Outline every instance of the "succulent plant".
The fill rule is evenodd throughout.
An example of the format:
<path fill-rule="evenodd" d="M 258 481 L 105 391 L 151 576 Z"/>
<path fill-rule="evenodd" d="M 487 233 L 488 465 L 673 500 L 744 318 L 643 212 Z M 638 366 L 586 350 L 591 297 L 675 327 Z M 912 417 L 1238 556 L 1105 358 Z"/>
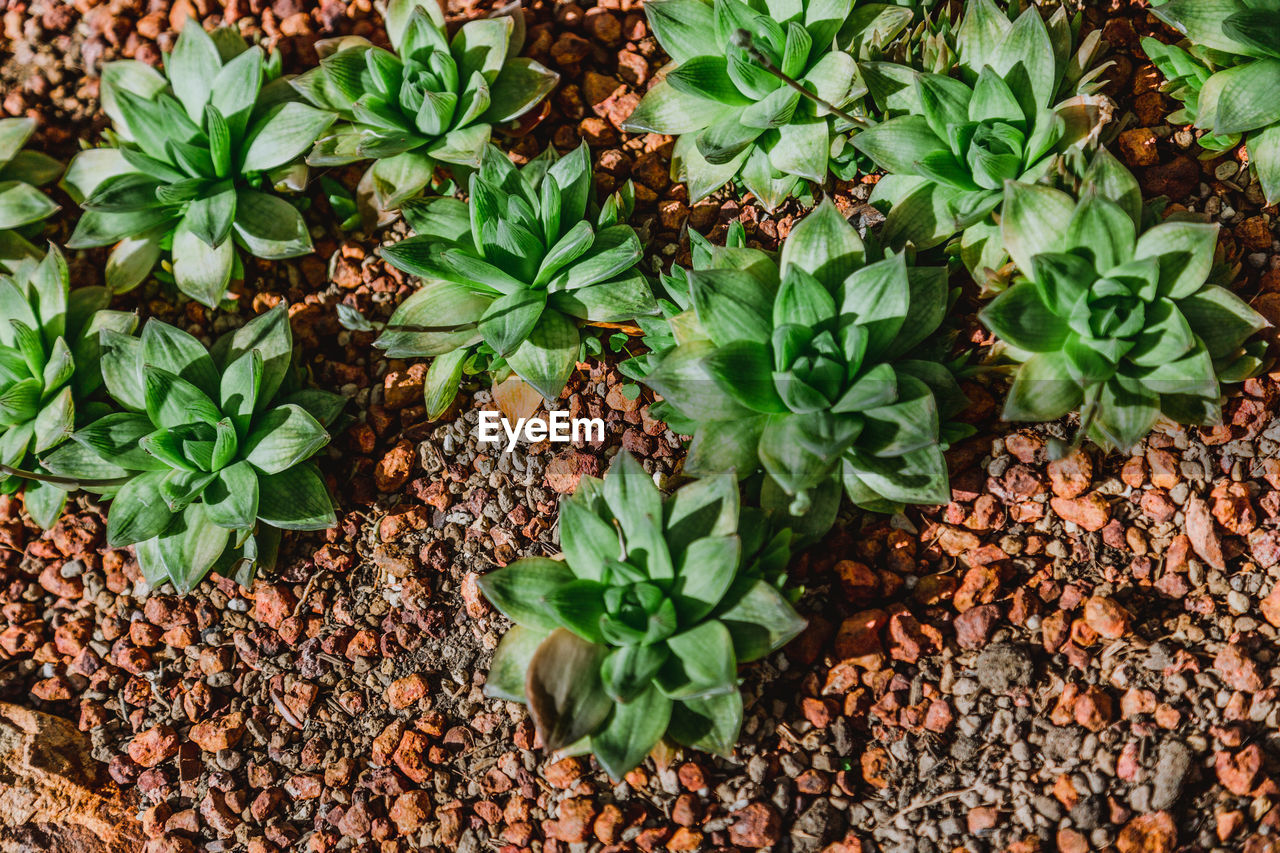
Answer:
<path fill-rule="evenodd" d="M 406 205 L 403 212 L 416 235 L 379 250 L 388 263 L 423 280 L 422 288 L 397 308 L 376 344 L 392 358 L 435 356 L 424 383 L 429 417 L 438 417 L 455 398 L 463 371 L 514 372 L 550 401 L 558 398 L 574 368 L 583 342 L 579 324 L 621 322 L 658 311 L 648 280 L 637 268 L 643 250 L 635 230 L 624 222 L 630 216 L 634 200 L 629 183 L 594 212 L 592 170 L 586 144 L 560 159 L 551 147 L 519 170 L 496 147 L 487 147 L 479 170 L 470 177 L 470 202 L 440 197 Z"/>
<path fill-rule="evenodd" d="M 669 271 L 659 274 L 659 314 L 639 317 L 635 320 L 642 333 L 642 340 L 645 352 L 630 357 L 619 364 L 620 373 L 641 382 L 671 349 L 677 345 L 677 330 L 688 320 L 697 317 L 688 310 L 692 307 L 686 270 L 673 265 Z M 745 228 L 740 220 L 734 220 L 727 228 L 723 246 L 718 246 L 696 231 L 689 229 L 687 233 L 690 243 L 691 269 L 695 272 L 716 268 L 717 263 L 732 265 L 731 258 L 754 259 L 761 254 L 756 250 L 747 250 Z"/>
<path fill-rule="evenodd" d="M 870 51 L 867 59 L 860 63 L 860 70 L 866 76 L 873 100 L 879 99 L 877 106 L 884 108 L 892 106 L 899 110 L 905 109 L 911 102 L 902 100 L 902 93 L 909 93 L 911 79 L 908 70 L 948 75 L 955 68 L 957 47 L 956 24 L 951 13 L 954 3 L 923 3 L 916 9 L 914 19 L 899 37 Z M 892 103 L 894 92 L 898 93 L 897 104 Z M 890 84 L 890 80 L 897 80 L 897 85 Z"/>
<path fill-rule="evenodd" d="M 261 259 L 282 259 L 310 253 L 312 245 L 306 224 L 296 207 L 264 189 L 301 186 L 296 161 L 334 120 L 334 115 L 300 102 L 280 73 L 278 52 L 267 59 L 259 46 L 249 47 L 234 29 L 223 28 L 207 34 L 193 18 L 183 29 L 165 64 L 165 76 L 139 61 L 116 61 L 103 66 L 101 89 L 103 109 L 113 121 L 107 147 L 83 151 L 71 162 L 63 185 L 85 210 L 67 246 L 81 248 L 116 244 L 105 268 L 108 287 L 115 292 L 130 290 L 146 278 L 165 249 L 172 255 L 172 277 L 179 290 L 208 307 L 217 307 L 240 264 L 236 246 Z"/>
<path fill-rule="evenodd" d="M 65 442 L 79 422 L 101 413 L 102 405 L 88 399 L 103 384 L 98 365 L 100 331 L 128 333 L 136 326 L 136 317 L 130 313 L 103 310 L 109 299 L 104 287 L 69 288 L 68 268 L 61 252 L 52 244 L 42 260 L 23 258 L 14 263 L 12 274 L 0 274 L 0 309 L 8 320 L 0 326 L 0 466 L 0 493 L 11 494 L 25 486 L 24 500 L 29 514 L 40 527 L 50 528 L 60 515 L 71 483 L 48 477 L 36 458 Z"/>
<path fill-rule="evenodd" d="M 893 39 L 911 20 L 914 12 L 905 6 L 874 3 L 763 0 L 750 4 L 737 0 L 658 0 L 644 4 L 649 25 L 674 64 L 650 90 L 623 126 L 630 131 L 677 135 L 672 172 L 687 183 L 691 200 L 704 198 L 735 177 L 770 211 L 796 192 L 802 181 L 825 183 L 833 144 L 854 125 L 847 118 L 860 119 L 861 99 L 867 90 L 856 65 L 860 50 Z M 793 86 L 771 71 L 771 67 L 797 83 Z M 801 86 L 814 98 L 801 94 Z"/>
<path fill-rule="evenodd" d="M 563 559 L 525 558 L 481 577 L 479 585 L 491 603 L 515 623 L 498 645 L 485 689 L 488 695 L 527 704 L 546 748 L 591 750 L 608 773 L 619 780 L 664 739 L 726 756 L 733 750 L 742 721 L 743 706 L 738 687 L 738 665 L 764 657 L 800 632 L 805 624 L 778 589 L 789 557 L 789 532 L 766 535 L 767 525 L 740 506 L 736 482 L 730 475 L 693 482 L 664 499 L 649 476 L 629 454 L 621 452 L 602 481 L 584 476 L 574 494 L 561 502 L 560 531 Z"/>
<path fill-rule="evenodd" d="M 1047 24 L 1038 7 L 1031 5 L 1012 21 L 989 0 L 968 0 L 955 33 L 954 64 L 948 74 L 924 73 L 889 63 L 873 63 L 866 68 L 868 83 L 876 99 L 893 117 L 852 137 L 852 145 L 889 174 L 876 185 L 871 201 L 887 211 L 882 237 L 892 249 L 912 245 L 921 250 L 939 245 L 961 233 L 961 258 L 973 274 L 1004 265 L 995 217 L 1007 179 L 1033 182 L 1053 176 L 1061 154 L 1092 144 L 1110 111 L 1106 99 L 1090 93 L 1098 86 L 1097 69 L 1091 69 L 1098 41 L 1090 37 L 1074 55 L 1072 29 L 1061 6 Z"/>
<path fill-rule="evenodd" d="M 884 510 L 910 503 L 943 504 L 951 498 L 942 450 L 965 429 L 947 423 L 966 403 L 951 370 L 943 362 L 948 338 L 938 333 L 950 299 L 945 269 L 910 266 L 904 254 L 881 256 L 868 247 L 828 199 L 796 225 L 784 243 L 779 263 L 757 249 L 713 249 L 711 267 L 687 273 L 690 309 L 670 321 L 678 345 L 664 354 L 643 380 L 664 398 L 657 412 L 678 432 L 694 435 L 684 470 L 695 477 L 732 469 L 743 477 L 761 468 L 792 500 L 791 513 L 799 516 L 808 510 L 810 494 L 842 481 L 850 500 L 869 509 Z"/>
<path fill-rule="evenodd" d="M 58 178 L 63 172 L 63 164 L 43 153 L 23 148 L 35 130 L 37 124 L 30 117 L 0 119 L 0 265 L 26 257 L 39 259 L 39 251 L 29 241 L 42 222 L 59 209 L 59 205 L 38 189 Z"/>
<path fill-rule="evenodd" d="M 191 591 L 212 568 L 246 580 L 255 565 L 272 562 L 279 530 L 319 530 L 333 525 L 335 516 L 328 490 L 315 463 L 308 460 L 330 440 L 326 428 L 346 402 L 341 396 L 317 390 L 299 390 L 291 371 L 292 339 L 285 306 L 279 305 L 219 339 L 210 350 L 190 334 L 152 318 L 138 337 L 107 331 L 101 334 L 101 365 L 107 391 L 122 411 L 106 415 L 77 430 L 70 441 L 43 460 L 50 471 L 63 476 L 118 482 L 100 491 L 112 498 L 107 519 L 107 543 L 112 547 L 135 545 L 140 567 L 153 588 L 168 578 L 180 592 Z"/>
<path fill-rule="evenodd" d="M 541 102 L 557 83 L 560 76 L 531 59 L 518 57 L 525 33 L 519 6 L 511 13 L 465 22 L 449 40 L 441 4 L 433 0 L 392 0 L 386 12 L 387 31 L 394 53 L 375 46 L 361 37 L 349 36 L 317 43 L 322 64 L 291 82 L 312 104 L 338 115 L 342 121 L 316 143 L 307 160 L 313 166 L 332 166 L 370 159 L 375 161 L 366 176 L 380 210 L 394 210 L 429 186 L 438 164 L 477 168 L 494 125 L 514 120 Z"/>
<path fill-rule="evenodd" d="M 1166 79 L 1165 91 L 1184 104 L 1184 109 L 1168 117 L 1171 123 L 1187 123 L 1205 131 L 1198 141 L 1203 148 L 1216 152 L 1230 150 L 1245 138 L 1251 163 L 1269 205 L 1280 202 L 1280 101 L 1274 95 L 1280 88 L 1280 0 L 1171 0 L 1151 9 L 1154 15 L 1186 36 L 1186 47 L 1165 45 L 1150 36 L 1141 40 L 1143 48 Z"/>
<path fill-rule="evenodd" d="M 1016 421 L 1050 421 L 1081 409 L 1081 433 L 1105 448 L 1129 449 L 1143 438 L 1162 415 L 1183 424 L 1217 424 L 1221 417 L 1221 383 L 1241 381 L 1262 369 L 1263 342 L 1245 342 L 1268 323 L 1231 291 L 1211 283 L 1218 232 L 1217 224 L 1171 219 L 1143 231 L 1135 179 L 1125 193 L 1089 184 L 1078 199 L 1053 188 L 1012 183 L 1006 186 L 1001 227 L 1003 239 L 1022 277 L 983 309 L 981 319 L 1020 364 L 1004 407 L 1004 418 Z"/>

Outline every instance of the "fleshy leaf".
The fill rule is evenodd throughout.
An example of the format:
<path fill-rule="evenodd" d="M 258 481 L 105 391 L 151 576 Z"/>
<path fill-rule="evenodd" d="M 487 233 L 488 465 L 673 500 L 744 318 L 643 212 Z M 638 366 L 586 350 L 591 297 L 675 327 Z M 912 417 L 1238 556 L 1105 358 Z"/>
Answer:
<path fill-rule="evenodd" d="M 603 688 L 599 669 L 607 654 L 607 648 L 584 641 L 566 629 L 557 628 L 540 644 L 530 659 L 526 677 L 526 694 L 535 725 L 547 749 L 554 750 L 566 746 L 598 731 L 615 705 Z"/>

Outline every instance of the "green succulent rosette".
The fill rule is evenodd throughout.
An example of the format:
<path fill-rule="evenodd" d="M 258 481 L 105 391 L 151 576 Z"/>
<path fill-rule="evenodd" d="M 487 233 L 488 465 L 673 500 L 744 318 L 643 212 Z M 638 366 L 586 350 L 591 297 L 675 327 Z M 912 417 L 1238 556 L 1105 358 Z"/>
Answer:
<path fill-rule="evenodd" d="M 585 144 L 562 158 L 551 148 L 519 169 L 493 146 L 487 148 L 478 171 L 471 176 L 469 202 L 442 197 L 406 204 L 404 214 L 416 235 L 379 250 L 389 264 L 422 279 L 422 287 L 397 308 L 375 345 L 394 358 L 434 357 L 424 385 L 429 418 L 445 412 L 456 396 L 463 373 L 517 374 L 550 401 L 559 398 L 580 356 L 587 324 L 626 322 L 658 310 L 648 279 L 637 268 L 644 252 L 637 232 L 627 222 L 635 202 L 630 183 L 599 206 L 595 205 L 590 156 Z"/>
<path fill-rule="evenodd" d="M 165 252 L 170 255 L 172 280 L 184 295 L 216 309 L 234 276 L 243 276 L 239 249 L 269 261 L 311 253 L 311 238 L 300 210 L 269 189 L 302 189 L 306 168 L 298 160 L 336 116 L 301 102 L 280 72 L 280 53 L 267 58 L 259 46 L 250 47 L 234 29 L 222 28 L 207 34 L 193 18 L 181 33 L 161 73 L 136 60 L 110 62 L 103 66 L 101 86 L 102 107 L 113 123 L 105 147 L 82 151 L 70 164 L 62 186 L 85 209 L 67 246 L 78 249 L 115 244 L 105 270 L 107 285 L 114 293 L 128 291 L 145 280 Z"/>
<path fill-rule="evenodd" d="M 1007 420 L 1047 422 L 1080 410 L 1083 434 L 1104 448 L 1127 450 L 1140 442 L 1162 416 L 1182 424 L 1207 425 L 1221 422 L 1222 384 L 1242 381 L 1263 369 L 1264 342 L 1248 340 L 1268 322 L 1231 291 L 1212 283 L 1218 224 L 1172 219 L 1143 230 L 1137 182 L 1130 175 L 1130 186 L 1087 184 L 1078 199 L 1050 187 L 1008 183 L 1003 204 L 1002 235 L 1021 277 L 982 311 L 981 320 L 1005 345 L 1007 354 L 1020 363 L 1003 410 Z"/>
<path fill-rule="evenodd" d="M 16 261 L 10 274 L 0 273 L 0 311 L 7 320 L 0 325 L 0 463 L 7 469 L 0 473 L 0 493 L 12 494 L 25 487 L 24 501 L 31 518 L 45 530 L 53 526 L 62 511 L 71 483 L 57 485 L 44 479 L 26 479 L 24 472 L 40 476 L 48 473 L 38 459 L 63 443 L 79 424 L 102 413 L 104 405 L 91 399 L 103 383 L 99 365 L 99 333 L 105 330 L 121 333 L 132 332 L 137 320 L 132 313 L 107 311 L 108 293 L 100 287 L 70 289 L 68 269 L 61 251 L 52 244 L 42 261 L 26 258 Z"/>
<path fill-rule="evenodd" d="M 311 459 L 331 438 L 326 429 L 346 403 L 340 395 L 300 388 L 292 371 L 293 347 L 287 312 L 282 304 L 221 337 L 210 350 L 188 333 L 153 319 L 137 337 L 109 331 L 101 333 L 101 365 L 107 391 L 121 411 L 106 415 L 75 431 L 71 440 L 43 460 L 50 471 L 62 476 L 115 483 L 109 487 L 89 488 L 111 498 L 106 524 L 109 547 L 135 546 L 140 567 L 153 588 L 168 579 L 181 592 L 191 591 L 212 568 L 247 583 L 255 567 L 273 563 L 280 530 L 321 530 L 335 524 L 334 508 L 320 471 Z"/>
<path fill-rule="evenodd" d="M 700 335 L 696 325 L 696 313 L 688 311 L 692 306 L 689 290 L 687 271 L 674 265 L 668 271 L 659 273 L 659 314 L 639 317 L 635 320 L 643 334 L 644 352 L 630 357 L 619 364 L 621 374 L 637 381 L 643 381 L 667 353 L 677 346 L 677 335 Z M 694 230 L 686 231 L 690 242 L 691 270 L 697 272 L 716 268 L 717 263 L 725 263 L 727 258 L 739 257 L 745 259 L 758 257 L 756 250 L 747 250 L 745 228 L 740 220 L 734 220 L 727 228 L 723 246 L 718 246 Z"/>
<path fill-rule="evenodd" d="M 57 179 L 63 172 L 62 164 L 44 153 L 24 148 L 36 128 L 34 118 L 18 117 L 0 119 L 0 265 L 8 266 L 22 258 L 39 259 L 40 253 L 30 241 L 43 226 L 43 222 L 59 209 L 59 205 L 39 189 Z"/>
<path fill-rule="evenodd" d="M 1164 91 L 1182 103 L 1184 108 L 1168 117 L 1171 124 L 1187 123 L 1205 132 L 1198 141 L 1207 151 L 1217 153 L 1234 148 L 1243 139 L 1246 143 L 1250 161 L 1268 204 L 1280 203 L 1280 88 L 1280 0 L 1170 0 L 1151 9 L 1154 15 L 1186 37 L 1185 45 L 1171 46 L 1145 36 L 1141 45 L 1166 80 Z"/>
<path fill-rule="evenodd" d="M 1093 144 L 1111 109 L 1108 100 L 1093 94 L 1101 68 L 1092 68 L 1099 41 L 1091 36 L 1075 49 L 1072 28 L 1061 6 L 1047 22 L 1034 4 L 1012 20 L 990 0 L 968 0 L 954 34 L 954 62 L 946 73 L 924 72 L 887 62 L 868 63 L 864 73 L 875 99 L 892 118 L 853 136 L 852 145 L 888 174 L 877 183 L 870 202 L 887 212 L 881 236 L 889 247 L 926 249 L 947 243 L 959 234 L 959 254 L 974 277 L 985 279 L 985 270 L 998 270 L 1007 260 L 999 241 L 997 215 L 1005 181 L 1036 182 L 1054 177 L 1064 156 Z"/>
<path fill-rule="evenodd" d="M 560 528 L 562 559 L 525 558 L 481 577 L 479 585 L 490 602 L 515 623 L 497 647 L 485 689 L 487 695 L 527 704 L 547 750 L 591 751 L 611 777 L 620 779 L 664 740 L 723 755 L 733 752 L 744 714 L 738 683 L 738 665 L 763 658 L 796 636 L 806 625 L 779 589 L 790 554 L 788 530 L 772 536 L 757 511 L 741 510 L 735 477 L 724 476 L 689 483 L 665 499 L 634 458 L 622 451 L 603 480 L 584 476 L 574 494 L 561 501 Z"/>
<path fill-rule="evenodd" d="M 643 381 L 664 398 L 655 412 L 677 431 L 694 436 L 684 470 L 697 477 L 733 469 L 745 477 L 761 469 L 768 474 L 762 501 L 778 507 L 777 491 L 790 495 L 790 514 L 803 515 L 815 494 L 832 521 L 840 485 L 855 504 L 875 511 L 895 510 L 905 504 L 941 504 L 951 499 L 943 450 L 968 429 L 948 422 L 967 403 L 945 358 L 950 338 L 939 332 L 950 298 L 945 268 L 914 267 L 903 254 L 885 256 L 866 244 L 828 199 L 796 225 L 782 247 L 780 262 L 759 250 L 739 248 L 712 249 L 710 266 L 687 273 L 688 308 L 670 322 L 676 344 L 651 365 Z"/>
<path fill-rule="evenodd" d="M 320 66 L 294 79 L 291 84 L 316 106 L 338 115 L 341 122 L 318 140 L 307 159 L 312 166 L 332 166 L 373 159 L 365 180 L 380 211 L 396 210 L 430 185 L 438 165 L 477 169 L 494 125 L 514 120 L 540 103 L 556 85 L 560 76 L 531 59 L 519 57 L 525 30 L 521 10 L 463 23 L 450 39 L 441 5 L 435 0 L 392 0 L 385 16 L 392 52 L 355 36 L 319 42 Z"/>
<path fill-rule="evenodd" d="M 913 18 L 913 4 L 857 3 L 853 0 L 752 0 L 656 0 L 643 6 L 651 29 L 673 63 L 624 124 L 624 130 L 677 135 L 672 176 L 687 183 L 691 202 L 700 200 L 736 178 L 770 211 L 798 192 L 804 182 L 825 183 L 831 168 L 831 154 L 853 125 L 775 76 L 742 42 L 742 32 L 767 61 L 827 104 L 858 117 L 867 88 L 856 64 L 861 53 L 878 48 L 898 35 Z"/>

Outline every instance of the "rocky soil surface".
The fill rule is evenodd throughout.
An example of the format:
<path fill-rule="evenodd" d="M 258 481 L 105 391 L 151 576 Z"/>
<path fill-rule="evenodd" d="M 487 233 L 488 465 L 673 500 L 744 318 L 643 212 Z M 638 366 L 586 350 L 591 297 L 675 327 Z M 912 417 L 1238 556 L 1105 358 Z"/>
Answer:
<path fill-rule="evenodd" d="M 0 819 L 0 849 L 197 851 L 673 851 L 770 848 L 778 851 L 1089 850 L 1160 853 L 1182 849 L 1268 851 L 1280 846 L 1280 659 L 1280 373 L 1245 383 L 1216 430 L 1161 429 L 1130 456 L 1083 451 L 1049 463 L 1045 446 L 1073 428 L 1013 429 L 996 419 L 994 373 L 968 385 L 977 435 L 952 451 L 953 502 L 900 516 L 850 516 L 793 567 L 810 629 L 780 653 L 744 672 L 748 711 L 739 752 L 731 761 L 690 753 L 648 763 L 615 786 L 587 759 L 546 755 L 521 707 L 482 697 L 487 661 L 505 625 L 477 594 L 476 577 L 523 555 L 556 552 L 555 502 L 621 447 L 640 455 L 663 484 L 680 470 L 680 443 L 607 364 L 582 365 L 562 408 L 608 420 L 604 446 L 528 446 L 511 455 L 474 443 L 475 411 L 495 404 L 481 388 L 438 423 L 425 423 L 420 393 L 424 365 L 385 360 L 370 345 L 375 334 L 342 328 L 335 307 L 343 303 L 381 321 L 414 286 L 372 254 L 382 236 L 324 230 L 315 216 L 317 254 L 294 263 L 250 264 L 236 312 L 214 317 L 156 286 L 138 293 L 137 307 L 208 337 L 285 298 L 313 378 L 350 396 L 352 419 L 324 463 L 342 509 L 336 530 L 289 540 L 279 569 L 246 588 L 215 576 L 188 597 L 148 589 L 130 552 L 105 548 L 102 512 L 84 502 L 47 534 L 29 525 L 18 502 L 0 497 L 0 698 L 74 722 L 91 757 L 74 769 L 100 802 L 69 784 L 22 826 Z M 618 130 L 663 59 L 635 1 L 553 5 L 531 4 L 528 52 L 564 75 L 544 117 L 501 143 L 519 157 L 589 141 L 602 189 L 636 180 L 639 225 L 655 268 L 687 255 L 686 225 L 717 238 L 736 219 L 766 248 L 786 232 L 798 206 L 772 218 L 730 191 L 694 205 L 668 175 L 671 140 Z M 101 132 L 96 75 L 103 61 L 127 56 L 156 64 L 186 19 L 231 23 L 284 52 L 287 71 L 314 61 L 314 40 L 343 32 L 383 37 L 370 0 L 231 0 L 225 6 L 201 0 L 6 0 L 0 51 L 0 110 L 37 117 L 46 149 L 65 157 Z M 1114 1 L 1087 10 L 1113 47 L 1114 145 L 1149 193 L 1224 225 L 1219 259 L 1257 309 L 1280 326 L 1280 245 L 1272 217 L 1238 159 L 1197 160 L 1192 133 L 1164 122 L 1171 108 L 1136 40 L 1154 29 L 1139 1 Z M 51 786 L 17 771 L 49 764 L 25 735 L 41 725 L 75 743 L 71 727 L 18 708 L 0 728 L 0 796 L 45 796 Z M 834 188 L 843 210 L 872 223 L 862 184 Z M 101 255 L 85 253 L 72 268 L 79 284 L 96 283 Z M 453 4 L 455 18 L 484 11 Z"/>

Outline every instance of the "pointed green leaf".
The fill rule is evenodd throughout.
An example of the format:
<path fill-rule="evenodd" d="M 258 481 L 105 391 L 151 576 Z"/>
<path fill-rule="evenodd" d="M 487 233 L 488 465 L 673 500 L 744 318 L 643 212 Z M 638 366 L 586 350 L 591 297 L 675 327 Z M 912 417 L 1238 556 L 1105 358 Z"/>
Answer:
<path fill-rule="evenodd" d="M 173 50 L 165 62 L 165 70 L 175 95 L 181 103 L 192 121 L 200 122 L 215 79 L 222 66 L 222 61 L 216 45 L 196 19 L 190 16 L 182 28 Z"/>
<path fill-rule="evenodd" d="M 160 535 L 169 525 L 173 515 L 160 494 L 159 487 L 168 470 L 143 473 L 133 478 L 119 489 L 109 509 L 107 523 L 107 541 L 109 546 L 118 548 Z"/>
<path fill-rule="evenodd" d="M 150 365 L 143 364 L 142 374 L 145 385 L 145 402 L 147 414 L 155 425 L 166 428 L 201 422 L 212 425 L 222 418 L 221 413 L 207 395 L 195 385 L 169 371 Z"/>
<path fill-rule="evenodd" d="M 574 370 L 580 344 L 579 330 L 568 317 L 556 310 L 546 310 L 523 342 L 512 351 L 507 360 L 513 371 L 532 386 L 550 402 L 558 399 Z"/>
<path fill-rule="evenodd" d="M 159 537 L 159 554 L 170 570 L 172 580 L 176 589 L 184 594 L 195 588 L 222 555 L 227 545 L 230 532 L 212 522 L 204 505 L 197 502 L 188 505 Z"/>
<path fill-rule="evenodd" d="M 806 624 L 778 590 L 766 581 L 746 579 L 731 591 L 717 617 L 729 631 L 733 638 L 733 647 L 738 661 L 744 663 L 756 660 L 783 646 L 802 631 Z"/>
<path fill-rule="evenodd" d="M 210 521 L 220 527 L 230 529 L 249 529 L 253 527 L 257 515 L 259 498 L 258 487 L 258 475 L 247 462 L 242 461 L 219 471 L 205 489 L 202 497 Z"/>
<path fill-rule="evenodd" d="M 1063 238 L 1070 223 L 1075 206 L 1070 196 L 1062 192 L 1048 187 L 1010 182 L 1006 184 L 1004 200 L 1001 210 L 1001 237 L 1007 251 L 1018 268 L 1028 275 L 1032 269 L 1032 258 L 1037 255 L 1060 250 Z"/>
<path fill-rule="evenodd" d="M 234 230 L 251 253 L 258 257 L 271 260 L 295 257 L 310 253 L 313 249 L 311 239 L 301 213 L 284 199 L 250 189 L 237 189 Z"/>
<path fill-rule="evenodd" d="M 522 703 L 526 702 L 525 683 L 530 662 L 539 645 L 546 639 L 547 633 L 514 624 L 504 635 L 495 651 L 486 680 L 484 690 L 486 696 Z"/>
<path fill-rule="evenodd" d="M 235 249 L 232 241 L 226 240 L 218 248 L 212 248 L 192 230 L 185 217 L 173 234 L 173 272 L 175 281 L 182 292 L 199 302 L 211 308 L 216 308 L 227 291 L 235 261 Z"/>
<path fill-rule="evenodd" d="M 276 527 L 286 530 L 321 530 L 336 525 L 336 517 L 327 487 L 314 463 L 304 463 L 275 474 L 260 474 L 258 518 Z"/>
<path fill-rule="evenodd" d="M 741 694 L 737 691 L 725 694 L 697 699 L 691 699 L 676 703 L 673 708 L 668 733 L 678 743 L 725 757 L 732 755 L 737 742 L 743 718 L 743 706 Z"/>
<path fill-rule="evenodd" d="M 329 434 L 313 417 L 299 406 L 286 404 L 270 410 L 256 419 L 242 448 L 242 457 L 260 471 L 267 474 L 277 474 L 310 458 L 329 441 Z"/>
<path fill-rule="evenodd" d="M 668 638 L 667 643 L 671 653 L 657 677 L 657 684 L 667 696 L 673 699 L 699 698 L 737 690 L 737 663 L 734 651 L 734 642 L 729 630 L 721 621 L 709 620 Z"/>
<path fill-rule="evenodd" d="M 1236 295 L 1221 287 L 1210 285 L 1177 302 L 1178 307 L 1194 331 L 1203 341 L 1211 357 L 1218 359 L 1229 355 L 1254 333 L 1268 326 L 1267 321 Z"/>
<path fill-rule="evenodd" d="M 1065 354 L 1060 351 L 1036 353 L 1020 367 L 1008 394 L 1003 411 L 1003 419 L 1010 421 L 1053 421 L 1078 408 L 1083 400 L 1083 392 L 1078 383 L 1072 379 Z"/>
<path fill-rule="evenodd" d="M 591 748 L 600 764 L 613 779 L 620 780 L 631 770 L 638 766 L 663 737 L 670 720 L 673 703 L 656 688 L 651 687 L 629 702 L 615 706 L 612 714 L 602 728 L 591 736 Z"/>

